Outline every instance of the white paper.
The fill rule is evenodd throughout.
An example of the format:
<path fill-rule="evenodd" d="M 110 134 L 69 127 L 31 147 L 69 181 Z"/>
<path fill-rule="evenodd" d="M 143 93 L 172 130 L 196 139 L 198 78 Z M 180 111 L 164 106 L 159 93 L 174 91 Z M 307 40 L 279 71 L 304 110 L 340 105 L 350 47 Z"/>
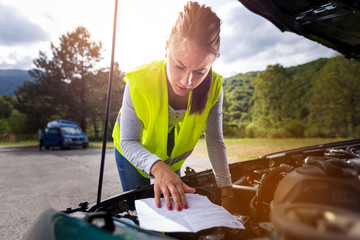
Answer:
<path fill-rule="evenodd" d="M 181 211 L 171 210 L 167 209 L 163 197 L 161 200 L 161 208 L 156 207 L 154 198 L 135 200 L 135 204 L 141 228 L 162 232 L 197 232 L 204 229 L 223 226 L 224 227 L 244 229 L 244 226 L 234 217 L 222 207 L 214 204 L 205 196 L 203 196 L 196 194 L 186 194 L 186 196 L 189 208 Z"/>

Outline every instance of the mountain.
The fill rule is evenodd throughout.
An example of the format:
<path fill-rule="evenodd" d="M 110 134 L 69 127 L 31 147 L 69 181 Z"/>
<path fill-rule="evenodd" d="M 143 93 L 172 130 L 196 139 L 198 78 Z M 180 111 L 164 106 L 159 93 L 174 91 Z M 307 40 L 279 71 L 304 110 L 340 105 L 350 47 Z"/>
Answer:
<path fill-rule="evenodd" d="M 9 70 L 0 70 L 0 95 L 14 96 L 14 93 L 17 88 L 18 87 L 22 85 L 24 81 L 34 81 L 34 80 L 29 74 L 27 70 L 20 70 L 13 69 Z"/>

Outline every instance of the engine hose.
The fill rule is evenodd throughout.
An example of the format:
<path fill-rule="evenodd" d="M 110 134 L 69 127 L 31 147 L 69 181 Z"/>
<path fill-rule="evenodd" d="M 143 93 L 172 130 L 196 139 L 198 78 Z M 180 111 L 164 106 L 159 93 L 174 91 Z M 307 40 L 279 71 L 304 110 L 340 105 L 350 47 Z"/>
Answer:
<path fill-rule="evenodd" d="M 268 207 L 265 206 L 265 200 L 266 198 L 270 198 L 272 199 L 277 186 L 279 181 L 283 178 L 282 173 L 287 173 L 291 171 L 292 170 L 287 167 L 283 166 L 284 167 L 278 167 L 272 170 L 267 174 L 266 174 L 262 180 L 257 193 L 254 198 L 256 198 L 257 203 L 255 207 L 257 217 L 259 217 L 263 215 Z"/>
<path fill-rule="evenodd" d="M 286 167 L 278 167 L 274 169 L 267 174 L 265 176 L 262 180 L 261 183 L 258 194 L 258 201 L 263 200 L 263 199 L 268 193 L 271 189 L 270 190 L 269 185 L 274 183 L 274 178 L 279 177 L 280 174 L 282 173 L 286 173 L 288 172 L 288 168 Z"/>

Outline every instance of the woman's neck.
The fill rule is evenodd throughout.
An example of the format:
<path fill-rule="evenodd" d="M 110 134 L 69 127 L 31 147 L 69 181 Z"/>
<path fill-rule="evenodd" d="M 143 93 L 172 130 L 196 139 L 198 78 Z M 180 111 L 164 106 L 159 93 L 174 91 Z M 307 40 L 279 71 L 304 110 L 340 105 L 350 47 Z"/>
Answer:
<path fill-rule="evenodd" d="M 168 80 L 167 82 L 168 92 L 168 102 L 171 107 L 175 110 L 185 109 L 187 108 L 188 98 L 188 94 L 184 95 L 185 96 L 180 96 L 175 93 L 172 88 L 172 87 Z"/>

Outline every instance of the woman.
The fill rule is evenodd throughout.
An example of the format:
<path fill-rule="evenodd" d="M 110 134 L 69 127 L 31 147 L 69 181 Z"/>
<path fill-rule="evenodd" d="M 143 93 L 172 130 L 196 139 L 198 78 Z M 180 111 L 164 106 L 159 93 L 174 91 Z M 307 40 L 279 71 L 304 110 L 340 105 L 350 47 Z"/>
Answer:
<path fill-rule="evenodd" d="M 115 125 L 113 135 L 115 147 L 115 155 L 123 190 L 127 191 L 137 187 L 151 184 L 149 178 L 154 178 L 155 204 L 161 208 L 160 195 L 163 194 L 166 206 L 169 210 L 173 209 L 170 198 L 172 196 L 175 209 L 180 211 L 189 207 L 184 193 L 195 193 L 195 189 L 188 186 L 180 178 L 180 169 L 186 158 L 190 155 L 205 128 L 206 140 L 210 159 L 216 176 L 216 181 L 222 192 L 222 205 L 229 210 L 234 207 L 232 185 L 222 133 L 222 100 L 223 96 L 221 76 L 211 70 L 213 62 L 218 55 L 220 43 L 220 19 L 213 13 L 209 7 L 201 6 L 195 2 L 188 2 L 180 13 L 166 44 L 166 60 L 152 62 L 139 67 L 125 75 L 126 85 L 122 107 Z"/>

